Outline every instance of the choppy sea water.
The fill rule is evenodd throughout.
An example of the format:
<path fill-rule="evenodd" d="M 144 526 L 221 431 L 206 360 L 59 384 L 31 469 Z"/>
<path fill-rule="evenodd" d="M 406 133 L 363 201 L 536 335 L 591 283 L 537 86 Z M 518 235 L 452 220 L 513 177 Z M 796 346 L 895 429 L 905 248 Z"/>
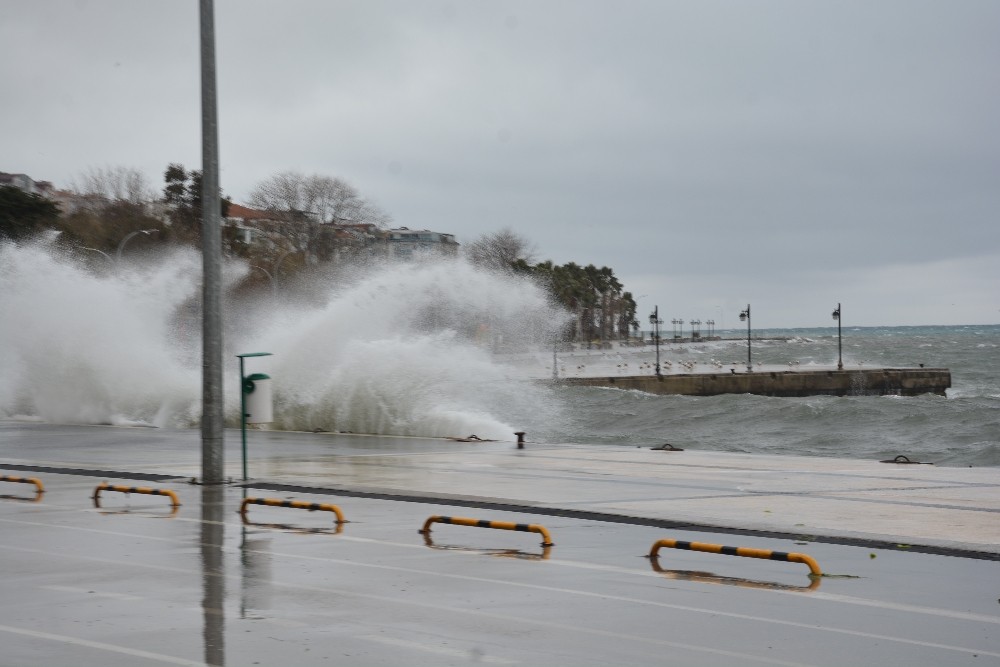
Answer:
<path fill-rule="evenodd" d="M 844 367 L 941 367 L 951 369 L 952 386 L 945 397 L 929 395 L 915 397 L 877 396 L 780 398 L 745 395 L 724 395 L 713 397 L 663 396 L 613 389 L 566 387 L 555 390 L 565 411 L 559 424 L 536 424 L 538 436 L 547 440 L 644 446 L 666 443 L 688 449 L 812 456 L 832 456 L 882 460 L 902 454 L 916 460 L 951 466 L 1000 466 L 1000 325 L 852 328 L 842 329 Z M 754 331 L 751 355 L 765 364 L 828 367 L 837 363 L 837 329 L 833 328 Z M 712 358 L 745 365 L 747 341 L 735 332 L 721 332 L 728 341 L 661 347 L 661 359 L 702 363 Z M 629 359 L 641 359 L 647 370 L 654 354 L 650 349 L 640 353 L 598 352 L 561 356 L 563 374 L 573 374 L 581 363 L 588 368 L 615 367 Z"/>
<path fill-rule="evenodd" d="M 885 459 L 902 454 L 912 459 L 953 466 L 1000 466 L 1000 326 L 843 328 L 844 366 L 949 367 L 954 385 L 947 396 L 774 398 L 744 395 L 709 397 L 659 396 L 613 389 L 569 387 L 536 380 L 552 376 L 552 338 L 568 319 L 537 285 L 522 277 L 490 274 L 459 260 L 339 269 L 261 295 L 239 290 L 248 267 L 235 261 L 225 267 L 225 395 L 228 425 L 239 426 L 238 354 L 267 351 L 271 357 L 253 358 L 247 370 L 271 375 L 275 393 L 275 428 L 432 437 L 467 437 L 513 441 L 515 431 L 526 431 L 531 442 L 656 446 L 667 442 L 686 449 Z M 196 427 L 200 419 L 201 347 L 198 313 L 200 255 L 180 249 L 112 267 L 84 262 L 87 253 L 59 252 L 44 243 L 0 247 L 0 419 L 97 424 Z M 828 367 L 837 361 L 836 328 L 753 331 L 753 361 L 766 364 Z M 567 374 L 652 372 L 653 347 L 559 353 L 558 366 Z M 663 363 L 738 364 L 747 358 L 744 331 L 721 331 L 724 341 L 662 346 Z"/>

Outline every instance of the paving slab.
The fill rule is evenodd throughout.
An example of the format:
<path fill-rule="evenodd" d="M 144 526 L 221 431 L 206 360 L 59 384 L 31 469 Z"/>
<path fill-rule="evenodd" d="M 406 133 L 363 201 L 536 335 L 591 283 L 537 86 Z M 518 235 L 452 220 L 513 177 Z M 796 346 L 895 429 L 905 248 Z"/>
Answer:
<path fill-rule="evenodd" d="M 997 469 L 886 464 L 875 461 L 694 451 L 666 451 L 635 447 L 528 443 L 521 450 L 512 442 L 474 442 L 345 434 L 253 431 L 248 435 L 248 468 L 251 485 L 282 485 L 416 499 L 488 503 L 647 521 L 830 538 L 964 551 L 1000 558 L 1000 476 Z M 0 464 L 27 467 L 82 468 L 197 478 L 200 474 L 199 435 L 194 431 L 126 428 L 72 427 L 7 422 L 0 424 Z M 227 433 L 227 472 L 236 482 L 242 481 L 239 431 Z"/>

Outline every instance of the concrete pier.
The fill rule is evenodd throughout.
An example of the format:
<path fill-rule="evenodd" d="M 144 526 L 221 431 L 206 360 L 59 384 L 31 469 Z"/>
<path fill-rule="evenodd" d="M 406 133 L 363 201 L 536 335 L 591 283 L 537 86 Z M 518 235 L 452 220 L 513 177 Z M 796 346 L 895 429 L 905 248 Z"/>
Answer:
<path fill-rule="evenodd" d="M 884 368 L 829 370 L 786 370 L 765 368 L 751 372 L 726 368 L 726 372 L 651 375 L 566 377 L 557 381 L 568 385 L 607 387 L 636 390 L 658 394 L 708 396 L 724 394 L 752 394 L 769 396 L 796 397 L 819 395 L 850 396 L 855 395 L 888 395 L 911 396 L 930 394 L 944 395 L 951 386 L 951 374 L 947 368 Z"/>

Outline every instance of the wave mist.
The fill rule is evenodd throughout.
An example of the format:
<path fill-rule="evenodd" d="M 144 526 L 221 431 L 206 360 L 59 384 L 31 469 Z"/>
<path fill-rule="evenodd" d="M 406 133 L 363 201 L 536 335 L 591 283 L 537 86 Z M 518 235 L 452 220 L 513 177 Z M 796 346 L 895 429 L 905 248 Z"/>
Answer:
<path fill-rule="evenodd" d="M 225 389 L 228 425 L 239 424 L 238 353 L 266 351 L 274 356 L 248 360 L 247 373 L 263 371 L 272 377 L 275 396 L 275 428 L 436 437 L 463 436 L 510 440 L 514 430 L 559 420 L 559 409 L 550 389 L 511 379 L 506 369 L 494 362 L 492 351 L 547 344 L 566 316 L 527 278 L 489 273 L 456 259 L 396 265 L 374 265 L 312 276 L 294 286 L 254 297 L 240 287 L 250 268 L 235 262 L 225 268 Z M 41 420 L 50 422 L 191 427 L 198 424 L 201 409 L 200 254 L 183 248 L 113 271 L 99 264 L 92 268 L 44 243 L 26 246 L 0 245 L 0 418 Z"/>

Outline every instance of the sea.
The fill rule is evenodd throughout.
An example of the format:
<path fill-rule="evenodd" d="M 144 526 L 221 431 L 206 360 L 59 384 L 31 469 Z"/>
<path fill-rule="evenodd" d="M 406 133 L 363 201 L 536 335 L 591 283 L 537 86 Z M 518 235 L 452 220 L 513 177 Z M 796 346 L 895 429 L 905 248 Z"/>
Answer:
<path fill-rule="evenodd" d="M 945 396 L 822 396 L 787 398 L 732 394 L 708 397 L 654 395 L 636 391 L 566 386 L 555 390 L 563 404 L 571 406 L 572 420 L 553 430 L 540 429 L 546 439 L 631 446 L 668 444 L 687 449 L 803 456 L 843 457 L 882 460 L 904 455 L 910 460 L 949 466 L 1000 466 L 1000 325 L 965 325 L 957 326 L 843 327 L 839 340 L 837 328 L 777 329 L 755 332 L 750 342 L 753 364 L 802 370 L 836 368 L 840 340 L 844 368 L 948 368 L 953 382 Z M 660 359 L 693 364 L 694 372 L 711 372 L 718 362 L 744 372 L 748 345 L 745 332 L 723 331 L 721 342 L 661 345 Z M 580 364 L 616 372 L 630 358 L 641 358 L 642 372 L 648 375 L 655 355 L 650 344 L 641 352 L 607 351 L 569 354 L 558 370 L 570 377 Z"/>
<path fill-rule="evenodd" d="M 515 432 L 525 432 L 528 442 L 635 447 L 672 446 L 694 450 L 885 460 L 898 456 L 942 466 L 1000 466 L 1000 325 L 849 327 L 798 329 L 753 330 L 749 343 L 754 364 L 798 369 L 835 367 L 841 347 L 844 368 L 913 367 L 948 368 L 953 380 L 947 395 L 776 398 L 751 395 L 667 396 L 618 389 L 573 387 L 552 381 L 554 359 L 558 375 L 651 374 L 656 352 L 652 345 L 590 349 L 553 343 L 571 319 L 530 279 L 481 270 L 458 258 L 390 265 L 374 263 L 319 268 L 299 277 L 278 275 L 268 290 L 247 288 L 254 267 L 235 261 L 226 263 L 224 307 L 225 392 L 228 426 L 239 426 L 240 354 L 266 353 L 270 356 L 245 357 L 244 373 L 267 374 L 273 386 L 275 421 L 262 428 L 513 441 Z M 60 249 L 50 240 L 0 246 L 0 420 L 196 429 L 201 407 L 200 254 L 187 248 L 133 257 L 113 265 L 97 254 Z M 718 341 L 662 344 L 659 355 L 664 368 L 724 369 L 746 363 L 748 343 L 745 330 L 717 330 Z"/>

